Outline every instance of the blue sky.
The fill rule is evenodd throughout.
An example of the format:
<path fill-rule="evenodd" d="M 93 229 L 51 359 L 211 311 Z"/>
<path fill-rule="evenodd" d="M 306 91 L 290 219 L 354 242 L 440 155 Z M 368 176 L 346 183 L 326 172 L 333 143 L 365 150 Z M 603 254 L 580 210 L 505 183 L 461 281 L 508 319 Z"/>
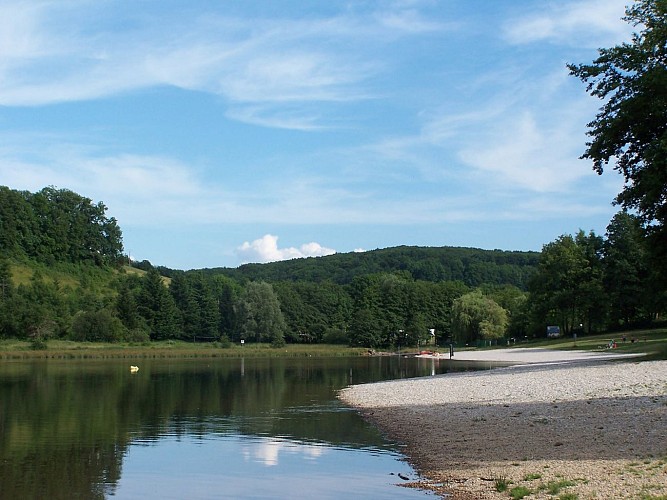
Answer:
<path fill-rule="evenodd" d="M 613 170 L 598 177 L 587 161 L 578 159 L 585 149 L 587 123 L 594 117 L 600 103 L 586 94 L 583 84 L 567 74 L 566 63 L 592 62 L 600 48 L 628 41 L 631 28 L 621 20 L 627 0 L 568 0 L 220 1 L 0 0 L 0 185 L 35 191 L 52 184 L 105 203 L 123 230 L 125 249 L 133 258 L 180 269 L 224 266 L 404 245 L 461 246 L 509 250 L 536 250 L 562 234 L 591 229 L 602 235 L 616 209 L 610 202 L 622 187 L 622 178 Z"/>

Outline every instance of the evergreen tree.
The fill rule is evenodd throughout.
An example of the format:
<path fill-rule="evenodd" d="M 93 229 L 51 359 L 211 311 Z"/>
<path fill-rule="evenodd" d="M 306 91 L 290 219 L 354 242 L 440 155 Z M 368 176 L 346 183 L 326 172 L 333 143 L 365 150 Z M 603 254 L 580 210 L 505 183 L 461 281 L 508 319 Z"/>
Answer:
<path fill-rule="evenodd" d="M 210 286 L 202 274 L 198 273 L 194 277 L 192 285 L 192 293 L 194 302 L 196 306 L 196 323 L 197 335 L 202 337 L 213 338 L 219 337 L 219 324 L 220 316 L 217 301 Z"/>
<path fill-rule="evenodd" d="M 580 328 L 585 328 L 588 332 L 601 330 L 606 327 L 609 305 L 608 297 L 604 294 L 604 273 L 602 257 L 603 255 L 604 239 L 591 231 L 587 235 L 581 229 L 575 237 L 575 241 L 583 254 L 586 261 L 586 266 L 579 289 L 578 308 L 580 312 Z"/>
<path fill-rule="evenodd" d="M 116 314 L 126 328 L 131 331 L 140 328 L 142 320 L 138 308 L 134 294 L 127 280 L 125 280 L 121 283 L 116 300 Z"/>
<path fill-rule="evenodd" d="M 169 287 L 169 291 L 179 312 L 180 328 L 184 339 L 194 340 L 198 333 L 198 322 L 199 314 L 198 305 L 195 299 L 189 278 L 183 273 L 178 273 L 173 276 Z"/>
<path fill-rule="evenodd" d="M 237 326 L 236 311 L 235 305 L 237 300 L 237 294 L 235 290 L 234 282 L 225 277 L 215 277 L 219 278 L 214 281 L 217 292 L 219 316 L 220 320 L 219 328 L 220 334 L 230 339 L 239 340 L 235 335 Z"/>
<path fill-rule="evenodd" d="M 15 311 L 13 302 L 15 293 L 9 264 L 6 259 L 0 257 L 0 337 L 7 337 L 15 335 L 16 329 L 14 322 Z"/>
<path fill-rule="evenodd" d="M 176 338 L 180 332 L 179 312 L 170 293 L 168 291 L 163 282 L 163 278 L 155 268 L 151 268 L 143 279 L 138 304 L 138 309 L 140 314 L 144 319 L 149 329 L 151 340 L 160 340 Z"/>
<path fill-rule="evenodd" d="M 626 326 L 639 320 L 650 318 L 646 305 L 651 303 L 650 297 L 651 287 L 648 281 L 649 272 L 647 264 L 647 252 L 646 245 L 640 219 L 622 210 L 614 216 L 607 228 L 607 237 L 604 247 L 604 288 L 610 304 L 612 326 L 622 325 Z"/>

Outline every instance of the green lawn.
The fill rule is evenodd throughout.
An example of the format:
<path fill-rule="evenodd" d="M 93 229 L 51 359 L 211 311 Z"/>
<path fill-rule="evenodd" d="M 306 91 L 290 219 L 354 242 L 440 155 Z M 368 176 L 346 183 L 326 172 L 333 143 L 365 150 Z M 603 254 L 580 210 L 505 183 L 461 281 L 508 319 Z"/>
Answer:
<path fill-rule="evenodd" d="M 667 359 L 667 328 L 646 330 L 638 330 L 623 332 L 616 332 L 584 336 L 578 335 L 576 341 L 571 337 L 563 337 L 555 339 L 540 339 L 519 343 L 515 347 L 541 347 L 562 350 L 578 350 L 611 351 L 622 353 L 647 353 L 657 358 Z M 616 341 L 617 349 L 608 349 L 607 346 L 612 340 Z M 622 340 L 625 335 L 626 341 Z M 630 341 L 634 338 L 635 342 Z"/>

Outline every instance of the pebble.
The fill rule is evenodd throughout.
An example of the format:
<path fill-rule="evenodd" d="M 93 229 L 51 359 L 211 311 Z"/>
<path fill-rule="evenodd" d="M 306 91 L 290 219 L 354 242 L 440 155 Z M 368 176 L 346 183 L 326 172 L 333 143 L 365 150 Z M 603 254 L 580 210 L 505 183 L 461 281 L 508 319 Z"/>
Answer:
<path fill-rule="evenodd" d="M 509 477 L 515 485 L 524 484 L 535 490 L 531 498 L 554 498 L 538 487 L 563 477 L 576 483 L 564 490 L 581 498 L 636 498 L 647 492 L 654 496 L 667 495 L 667 361 L 598 361 L 578 359 L 572 362 L 537 363 L 483 371 L 452 373 L 426 378 L 407 379 L 352 386 L 341 391 L 340 398 L 349 405 L 356 407 L 391 438 L 405 445 L 406 455 L 425 479 L 419 485 L 443 494 L 454 494 L 453 498 L 507 498 L 508 494 L 495 492 L 493 481 L 484 481 L 481 477 Z M 540 475 L 540 480 L 525 481 L 531 475 Z M 419 425 L 414 424 L 418 413 Z"/>

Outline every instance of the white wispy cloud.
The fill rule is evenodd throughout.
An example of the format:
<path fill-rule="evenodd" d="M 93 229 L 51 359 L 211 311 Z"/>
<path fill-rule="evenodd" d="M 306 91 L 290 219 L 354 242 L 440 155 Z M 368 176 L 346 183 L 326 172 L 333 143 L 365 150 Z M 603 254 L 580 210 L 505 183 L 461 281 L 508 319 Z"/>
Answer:
<path fill-rule="evenodd" d="M 84 30 L 85 22 L 96 18 L 96 2 L 55 3 L 9 2 L 0 7 L 0 82 L 0 104 L 7 106 L 32 106 L 103 98 L 125 92 L 163 85 L 221 95 L 230 105 L 228 117 L 265 126 L 305 130 L 315 129 L 321 117 L 316 111 L 318 103 L 370 99 L 375 93 L 366 83 L 386 70 L 379 55 L 385 43 L 397 37 L 441 29 L 436 23 L 423 18 L 413 9 L 386 9 L 379 12 L 310 19 L 254 19 L 186 14 L 178 18 L 160 18 L 160 30 L 143 18 L 132 18 L 124 29 L 102 29 L 94 33 Z M 287 104 L 284 117 L 278 104 Z"/>
<path fill-rule="evenodd" d="M 502 189 L 510 186 L 540 193 L 568 191 L 573 187 L 573 182 L 584 176 L 592 174 L 577 157 L 577 149 L 581 147 L 571 129 L 576 129 L 577 123 L 539 123 L 534 111 L 525 110 L 498 122 L 498 125 L 479 137 L 475 144 L 469 144 L 458 153 L 464 163 L 490 176 L 491 183 Z"/>
<path fill-rule="evenodd" d="M 301 107 L 297 107 L 292 110 L 283 105 L 277 106 L 269 104 L 263 105 L 230 106 L 226 112 L 226 116 L 230 118 L 244 123 L 266 127 L 305 131 L 322 130 L 329 127 L 323 125 L 321 113 L 314 109 L 305 109 Z"/>
<path fill-rule="evenodd" d="M 170 221 L 184 223 L 190 217 L 202 217 L 191 200 L 206 193 L 206 189 L 189 166 L 165 157 L 125 154 L 110 156 L 87 154 L 84 148 L 73 146 L 49 146 L 38 158 L 26 158 L 16 154 L 0 151 L 0 183 L 36 191 L 48 185 L 70 189 L 88 197 L 103 201 L 110 209 L 111 215 L 130 225 L 145 224 L 168 225 Z"/>
<path fill-rule="evenodd" d="M 605 203 L 606 188 L 597 193 L 597 203 L 592 203 L 590 195 L 582 198 L 567 190 L 554 193 L 553 186 L 529 186 L 523 177 L 530 178 L 544 172 L 531 173 L 529 161 L 526 171 L 515 170 L 514 155 L 539 156 L 539 150 L 530 149 L 528 153 L 506 153 L 511 160 L 498 166 L 482 164 L 474 167 L 480 176 L 472 176 L 461 189 L 438 183 L 431 192 L 422 192 L 421 181 L 416 182 L 417 190 L 412 190 L 412 181 L 407 180 L 398 187 L 382 189 L 362 181 L 349 183 L 335 172 L 330 176 L 308 177 L 304 174 L 252 184 L 244 189 L 230 189 L 221 181 L 207 183 L 198 168 L 163 156 L 131 155 L 103 155 L 92 148 L 69 146 L 48 146 L 38 157 L 24 158 L 14 149 L 0 148 L 0 184 L 35 191 L 47 185 L 69 188 L 96 201 L 103 201 L 109 207 L 108 215 L 117 218 L 124 229 L 141 232 L 146 229 L 168 233 L 179 228 L 220 228 L 227 224 L 251 224 L 295 226 L 372 224 L 376 227 L 406 227 L 419 224 L 473 223 L 477 222 L 535 220 L 558 216 L 590 213 Z M 261 238 L 243 243 L 233 253 L 239 262 L 265 262 L 333 254 L 335 250 L 315 241 L 292 247 L 279 247 L 277 236 L 268 234 Z M 491 143 L 481 157 L 469 161 L 485 162 L 499 144 Z M 609 185 L 608 201 L 618 189 Z M 559 172 L 560 165 L 553 167 Z"/>
<path fill-rule="evenodd" d="M 220 89 L 224 95 L 234 101 L 245 102 L 260 102 L 349 101 L 365 97 L 353 85 L 362 81 L 368 76 L 374 73 L 373 65 L 349 60 L 338 55 L 321 51 L 291 48 L 285 52 L 267 46 L 261 53 L 248 54 L 250 59 L 238 58 L 234 67 L 228 69 L 224 74 L 230 78 L 221 78 L 219 82 Z"/>
<path fill-rule="evenodd" d="M 622 23 L 620 19 L 624 16 L 627 0 L 578 0 L 563 4 L 553 3 L 546 3 L 539 11 L 526 14 L 511 20 L 504 25 L 504 36 L 510 43 L 521 44 L 532 43 L 547 40 L 574 46 L 587 46 L 595 48 L 607 42 L 617 43 L 627 38 L 631 31 L 627 24 Z"/>
<path fill-rule="evenodd" d="M 53 48 L 49 48 L 42 38 L 38 25 L 40 21 L 42 7 L 39 3 L 6 3 L 0 4 L 0 62 L 3 69 L 7 64 L 18 60 L 29 59 L 42 56 L 46 53 L 52 52 Z"/>
<path fill-rule="evenodd" d="M 451 21 L 437 1 L 354 2 L 332 15 L 273 18 L 232 17 L 185 10 L 178 19 L 167 14 L 156 21 L 148 15 L 118 19 L 115 12 L 108 27 L 96 9 L 117 9 L 116 3 L 79 0 L 71 2 L 5 2 L 0 5 L 0 104 L 9 107 L 40 106 L 97 99 L 161 86 L 192 91 L 168 93 L 184 100 L 196 93 L 208 93 L 207 101 L 223 118 L 268 128 L 321 132 L 312 143 L 293 148 L 294 135 L 271 136 L 261 130 L 244 146 L 253 160 L 216 158 L 217 146 L 194 154 L 180 146 L 178 159 L 160 149 L 160 142 L 122 144 L 110 123 L 84 133 L 74 125 L 64 127 L 59 138 L 17 133 L 14 137 L 0 136 L 0 184 L 34 190 L 53 184 L 105 202 L 124 227 L 135 229 L 257 224 L 290 227 L 320 224 L 389 226 L 534 219 L 588 213 L 601 205 L 576 196 L 592 170 L 577 158 L 583 152 L 585 123 L 594 115 L 594 103 L 584 101 L 585 93 L 568 75 L 563 60 L 552 57 L 550 46 L 565 45 L 571 55 L 581 40 L 588 46 L 625 32 L 619 0 L 538 4 L 535 10 L 501 23 L 505 43 L 496 62 L 483 57 L 470 33 Z M 275 235 L 242 244 L 236 253 L 244 260 L 262 261 L 327 254 L 334 251 L 316 243 L 281 249 Z M 464 57 L 447 50 L 440 35 L 456 30 L 471 52 Z M 601 198 L 611 199 L 619 188 L 613 183 L 601 183 Z M 250 238 L 245 233 L 231 241 L 229 254 L 238 242 Z M 418 43 L 401 44 L 402 39 L 415 36 Z M 440 14 L 429 18 L 429 5 Z M 524 44 L 534 44 L 526 56 Z M 481 55 L 479 64 L 468 63 Z"/>
<path fill-rule="evenodd" d="M 457 25 L 453 23 L 445 24 L 427 18 L 418 10 L 411 6 L 404 8 L 399 6 L 398 8 L 377 12 L 375 17 L 381 25 L 395 31 L 410 33 L 414 34 L 438 31 L 445 29 L 449 30 L 454 29 Z"/>
<path fill-rule="evenodd" d="M 267 233 L 266 235 L 251 242 L 245 242 L 237 248 L 237 254 L 240 258 L 242 262 L 257 262 L 261 263 L 281 261 L 290 259 L 331 255 L 337 252 L 333 249 L 324 247 L 318 243 L 312 242 L 304 244 L 297 248 L 293 247 L 278 248 L 278 237 Z"/>
<path fill-rule="evenodd" d="M 214 183 L 206 182 L 200 168 L 165 156 L 118 154 L 104 154 L 92 148 L 75 145 L 49 144 L 44 137 L 38 137 L 43 149 L 35 156 L 30 156 L 31 142 L 27 140 L 22 149 L 16 145 L 12 149 L 0 148 L 0 184 L 35 191 L 47 185 L 71 189 L 94 199 L 104 201 L 109 208 L 109 214 L 117 218 L 123 226 L 168 228 L 174 225 L 202 226 L 234 223 L 307 224 L 351 224 L 366 223 L 387 224 L 394 223 L 405 224 L 417 221 L 450 220 L 474 217 L 473 213 L 460 207 L 470 207 L 464 200 L 454 197 L 424 200 L 422 196 L 388 198 L 374 187 L 338 179 L 336 171 L 329 176 L 290 175 L 274 179 L 259 180 L 242 189 L 225 187 L 224 179 Z M 258 247 L 261 255 L 273 255 L 282 258 L 324 254 L 332 249 L 303 246 L 296 249 L 279 249 L 276 242 L 265 238 L 263 247 Z"/>
<path fill-rule="evenodd" d="M 514 192 L 523 196 L 552 192 L 567 193 L 578 189 L 579 180 L 593 176 L 590 165 L 579 159 L 585 147 L 585 125 L 595 113 L 596 102 L 588 98 L 564 66 L 515 68 L 511 71 L 491 71 L 480 74 L 467 91 L 474 93 L 470 104 L 458 105 L 454 110 L 448 102 L 423 111 L 421 127 L 413 134 L 383 139 L 359 149 L 351 154 L 375 156 L 377 163 L 395 169 L 383 175 L 419 175 L 425 181 L 459 185 L 465 192 L 483 189 L 488 197 L 491 192 Z M 501 217 L 499 213 L 489 216 Z"/>

